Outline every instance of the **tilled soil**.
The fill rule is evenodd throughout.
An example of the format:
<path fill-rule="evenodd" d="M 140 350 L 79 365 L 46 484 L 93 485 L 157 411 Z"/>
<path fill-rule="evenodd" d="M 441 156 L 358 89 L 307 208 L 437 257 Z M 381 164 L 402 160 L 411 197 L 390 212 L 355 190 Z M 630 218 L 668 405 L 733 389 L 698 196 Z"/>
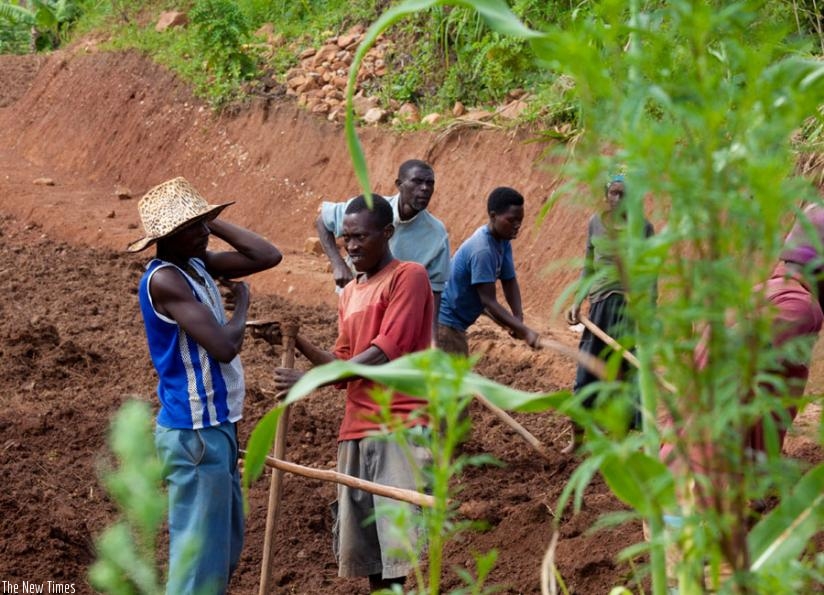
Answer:
<path fill-rule="evenodd" d="M 85 574 L 94 556 L 93 539 L 117 514 L 101 485 L 98 472 L 108 457 L 106 438 L 110 418 L 128 398 L 154 403 L 155 380 L 145 343 L 136 295 L 138 279 L 148 256 L 123 254 L 125 243 L 140 236 L 135 200 L 115 197 L 114 186 L 128 186 L 135 198 L 154 183 L 183 174 L 211 200 L 238 199 L 224 216 L 272 238 L 286 255 L 280 267 L 252 279 L 252 318 L 298 317 L 303 331 L 320 345 L 331 346 L 335 336 L 335 296 L 324 259 L 304 249 L 321 199 L 342 199 L 357 192 L 339 127 L 313 118 L 292 105 L 265 100 L 216 117 L 176 77 L 137 54 L 96 53 L 92 44 L 44 57 L 0 58 L 0 272 L 5 280 L 0 286 L 0 376 L 6 389 L 0 396 L 0 457 L 4 490 L 0 494 L 0 581 L 73 583 L 76 593 L 91 593 Z M 486 530 L 466 533 L 448 546 L 444 589 L 462 585 L 452 567 L 471 568 L 474 555 L 496 548 L 500 555 L 489 580 L 508 593 L 539 593 L 539 569 L 557 519 L 560 536 L 555 558 L 571 594 L 607 593 L 614 584 L 634 584 L 631 567 L 615 558 L 621 549 L 642 539 L 638 521 L 595 533 L 590 529 L 602 514 L 623 509 L 598 477 L 586 492 L 582 512 L 556 519 L 556 501 L 579 460 L 558 453 L 566 421 L 551 413 L 514 416 L 550 449 L 552 460 L 543 460 L 484 408 L 472 404 L 473 435 L 464 447 L 467 454 L 492 453 L 504 466 L 471 468 L 453 481 L 465 515 L 487 522 Z M 432 161 L 439 181 L 431 209 L 448 225 L 453 251 L 484 220 L 484 197 L 494 185 L 510 184 L 527 195 L 527 220 L 537 222 L 542 201 L 561 180 L 526 131 L 451 130 L 400 136 L 376 129 L 364 129 L 361 136 L 379 191 L 391 193 L 394 170 L 405 158 L 422 157 Z M 276 593 L 363 593 L 366 582 L 338 579 L 331 549 L 329 505 L 334 496 L 334 485 L 287 475 L 276 543 Z M 577 337 L 562 324 L 553 304 L 575 273 L 574 266 L 558 266 L 580 255 L 588 210 L 574 205 L 556 206 L 544 220 L 523 230 L 514 247 L 528 322 L 548 336 L 574 347 Z M 555 353 L 534 351 L 482 320 L 470 334 L 472 350 L 482 355 L 477 372 L 523 390 L 544 391 L 568 387 L 575 371 L 570 361 Z M 344 393 L 326 388 L 293 407 L 286 456 L 297 463 L 325 468 L 333 467 Z M 243 352 L 248 387 L 246 415 L 240 426 L 242 442 L 273 401 L 271 370 L 280 360 L 266 344 L 249 338 Z M 243 561 L 232 583 L 233 594 L 257 593 L 269 482 L 268 474 L 252 487 Z M 788 443 L 789 453 L 809 461 L 822 460 L 814 414 L 800 419 Z M 824 376 L 815 364 L 810 385 L 817 391 Z M 55 185 L 33 184 L 42 177 L 51 178 Z"/>
<path fill-rule="evenodd" d="M 112 521 L 116 512 L 100 484 L 98 469 L 107 458 L 106 437 L 110 416 L 130 397 L 153 402 L 153 375 L 145 344 L 135 291 L 142 270 L 139 259 L 111 251 L 75 246 L 50 239 L 40 227 L 5 216 L 0 221 L 0 253 L 7 282 L 0 287 L 4 324 L 0 333 L 0 377 L 7 388 L 0 417 L 3 439 L 0 451 L 4 479 L 0 576 L 13 582 L 73 581 L 79 593 L 91 592 L 85 581 L 86 568 L 93 559 L 93 537 Z M 497 548 L 500 557 L 490 581 L 506 586 L 506 593 L 537 593 L 539 565 L 551 534 L 554 504 L 576 461 L 562 455 L 547 463 L 485 409 L 473 406 L 474 431 L 464 450 L 467 454 L 492 453 L 505 466 L 472 468 L 454 480 L 469 516 L 489 523 L 486 531 L 466 533 L 448 547 L 448 566 L 471 567 L 474 554 Z M 364 587 L 363 581 L 338 580 L 331 548 L 328 505 L 334 498 L 334 485 L 287 474 L 276 546 L 277 593 L 350 593 Z M 614 561 L 616 551 L 641 537 L 636 523 L 594 536 L 585 533 L 600 513 L 621 508 L 598 480 L 590 490 L 585 510 L 562 525 L 561 568 L 570 586 L 579 593 L 602 592 L 629 576 L 629 568 Z M 334 466 L 337 429 L 342 415 L 343 392 L 327 388 L 293 407 L 287 451 L 290 461 L 327 468 Z M 541 363 L 496 329 L 486 328 L 473 337 L 473 343 L 488 350 L 477 371 L 521 389 L 540 390 L 558 389 L 551 378 L 538 373 Z M 243 353 L 249 388 L 245 421 L 240 426 L 244 443 L 253 424 L 271 405 L 273 392 L 270 371 L 281 360 L 266 344 L 249 338 Z M 275 296 L 258 296 L 251 315 L 262 318 L 298 317 L 304 332 L 320 345 L 331 345 L 335 337 L 335 311 L 328 306 L 306 306 Z M 266 476 L 251 491 L 246 543 L 241 566 L 232 584 L 234 593 L 255 593 L 259 575 L 269 482 Z M 550 447 L 563 430 L 563 421 L 551 414 L 515 415 L 519 421 Z M 449 571 L 444 587 L 459 587 L 458 577 Z M 498 357 L 506 357 L 509 364 L 503 371 Z"/>

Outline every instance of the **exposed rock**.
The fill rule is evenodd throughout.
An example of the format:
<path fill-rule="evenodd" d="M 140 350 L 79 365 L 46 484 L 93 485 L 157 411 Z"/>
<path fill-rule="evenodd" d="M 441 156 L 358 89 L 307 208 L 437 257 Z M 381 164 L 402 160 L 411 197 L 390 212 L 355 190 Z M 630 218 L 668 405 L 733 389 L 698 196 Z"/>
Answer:
<path fill-rule="evenodd" d="M 387 114 L 386 110 L 378 107 L 373 107 L 366 112 L 363 117 L 364 122 L 368 124 L 376 124 L 383 121 L 386 118 Z"/>
<path fill-rule="evenodd" d="M 188 18 L 185 13 L 178 11 L 168 11 L 161 13 L 154 29 L 158 32 L 162 32 L 170 28 L 188 25 Z"/>
<path fill-rule="evenodd" d="M 41 177 L 43 178 L 38 178 L 34 180 L 33 179 L 33 184 L 38 185 L 54 186 L 55 185 L 55 181 L 51 178 L 45 177 Z"/>
<path fill-rule="evenodd" d="M 287 86 L 290 88 L 294 88 L 296 89 L 307 83 L 311 79 L 303 74 L 299 74 L 287 79 Z"/>
<path fill-rule="evenodd" d="M 310 78 L 304 81 L 301 85 L 296 88 L 297 93 L 305 93 L 314 90 L 318 88 L 318 84 L 314 78 Z"/>
<path fill-rule="evenodd" d="M 356 115 L 363 117 L 371 109 L 378 106 L 379 101 L 377 97 L 365 97 L 361 94 L 358 94 L 353 97 L 353 108 Z"/>
<path fill-rule="evenodd" d="M 326 62 L 330 62 L 335 59 L 339 50 L 338 46 L 335 44 L 328 44 L 319 49 L 312 59 L 314 66 L 318 66 Z"/>
<path fill-rule="evenodd" d="M 114 194 L 121 200 L 125 200 L 129 199 L 133 196 L 131 191 L 128 187 L 120 185 L 116 185 L 114 189 Z"/>
<path fill-rule="evenodd" d="M 305 241 L 304 247 L 304 251 L 309 254 L 316 255 L 322 255 L 323 251 L 321 243 L 319 237 L 308 237 Z"/>
<path fill-rule="evenodd" d="M 397 115 L 400 119 L 402 121 L 409 123 L 416 123 L 420 121 L 420 113 L 418 107 L 412 103 L 408 102 L 401 105 L 397 111 Z"/>
<path fill-rule="evenodd" d="M 359 35 L 364 33 L 365 28 L 363 24 L 358 23 L 354 25 L 347 30 L 346 35 Z"/>
<path fill-rule="evenodd" d="M 472 110 L 462 116 L 462 119 L 469 121 L 481 121 L 491 119 L 495 113 L 484 110 Z"/>
<path fill-rule="evenodd" d="M 355 43 L 360 41 L 360 35 L 347 35 L 345 34 L 338 37 L 337 42 L 338 47 L 343 49 Z"/>
<path fill-rule="evenodd" d="M 345 32 L 328 36 L 320 48 L 309 48 L 300 52 L 299 67 L 288 70 L 286 78 L 286 94 L 297 97 L 298 103 L 314 113 L 322 114 L 330 121 L 342 121 L 345 117 L 345 111 L 342 105 L 349 80 L 348 75 L 357 44 L 361 43 L 365 29 L 362 25 L 355 25 Z M 432 125 L 442 120 L 445 116 L 435 112 L 423 118 L 417 106 L 411 102 L 403 103 L 393 100 L 381 106 L 378 98 L 365 96 L 371 87 L 370 81 L 387 74 L 386 57 L 394 46 L 392 41 L 380 36 L 365 55 L 355 79 L 354 113 L 366 124 L 375 124 L 381 122 L 414 123 L 421 122 Z M 456 101 L 451 110 L 452 116 L 468 121 L 487 121 L 498 115 L 505 119 L 517 119 L 527 108 L 528 95 L 521 87 L 508 91 L 506 103 L 493 112 L 481 109 L 469 109 L 460 101 Z M 265 25 L 258 30 L 258 35 L 269 35 L 275 28 Z"/>

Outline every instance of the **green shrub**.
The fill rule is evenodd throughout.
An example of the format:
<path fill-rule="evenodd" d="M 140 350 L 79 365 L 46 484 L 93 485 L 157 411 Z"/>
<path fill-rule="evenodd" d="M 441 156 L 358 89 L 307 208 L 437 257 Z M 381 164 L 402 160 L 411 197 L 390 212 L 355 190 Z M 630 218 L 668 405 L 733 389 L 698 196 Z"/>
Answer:
<path fill-rule="evenodd" d="M 0 22 L 3 26 L 0 30 L 0 51 L 12 50 L 16 53 L 24 53 L 22 39 L 27 33 L 29 39 L 28 50 L 49 50 L 58 47 L 66 36 L 71 26 L 81 14 L 81 2 L 74 0 L 33 0 L 27 3 L 7 1 L 0 3 Z"/>
<path fill-rule="evenodd" d="M 157 537 L 166 512 L 166 500 L 161 490 L 162 465 L 156 455 L 152 431 L 153 423 L 148 403 L 132 400 L 123 405 L 112 421 L 109 436 L 109 445 L 117 460 L 118 466 L 103 473 L 103 481 L 109 494 L 120 510 L 120 519 L 100 534 L 95 540 L 96 560 L 89 570 L 89 580 L 97 591 L 119 595 L 157 595 L 162 593 L 161 576 L 155 561 Z"/>
<path fill-rule="evenodd" d="M 203 63 L 207 72 L 210 76 L 209 87 L 209 95 L 214 99 L 221 101 L 231 96 L 241 81 L 246 80 L 256 73 L 256 61 L 249 55 L 244 47 L 250 40 L 250 24 L 246 17 L 235 2 L 228 0 L 197 0 L 189 14 L 194 34 L 195 49 L 204 59 Z"/>

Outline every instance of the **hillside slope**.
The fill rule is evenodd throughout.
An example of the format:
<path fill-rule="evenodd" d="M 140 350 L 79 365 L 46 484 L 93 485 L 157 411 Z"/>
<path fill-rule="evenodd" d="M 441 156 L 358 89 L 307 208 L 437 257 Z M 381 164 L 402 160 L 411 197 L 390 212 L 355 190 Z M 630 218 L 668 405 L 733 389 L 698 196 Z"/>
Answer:
<path fill-rule="evenodd" d="M 11 582 L 56 580 L 74 583 L 77 593 L 91 593 L 84 574 L 93 556 L 91 540 L 115 515 L 97 479 L 109 417 L 129 395 L 154 403 L 154 382 L 134 293 L 146 255 L 124 255 L 125 244 L 141 235 L 135 201 L 149 186 L 179 174 L 189 178 L 211 201 L 238 200 L 225 216 L 269 236 L 287 255 L 279 268 L 253 279 L 253 317 L 298 316 L 305 332 L 323 346 L 335 338 L 335 296 L 324 258 L 304 252 L 321 199 L 343 199 L 358 192 L 340 127 L 311 116 L 289 102 L 259 102 L 216 117 L 172 74 L 135 53 L 97 53 L 80 48 L 43 57 L 0 57 L 0 254 L 6 281 L 0 285 L 0 376 L 6 389 L 0 397 L 4 491 L 0 500 L 0 577 Z M 474 554 L 496 548 L 501 553 L 490 580 L 509 593 L 539 593 L 539 567 L 550 536 L 557 498 L 578 461 L 558 454 L 545 463 L 485 409 L 472 407 L 474 431 L 466 452 L 490 452 L 506 466 L 472 470 L 456 481 L 460 498 L 489 529 L 467 535 L 449 548 L 447 566 L 469 567 Z M 401 135 L 370 127 L 360 130 L 376 190 L 389 194 L 398 163 L 413 156 L 431 161 L 438 177 L 432 210 L 448 225 L 453 249 L 485 220 L 485 195 L 496 185 L 512 185 L 527 196 L 527 220 L 534 223 L 542 201 L 559 183 L 560 163 L 541 158 L 546 146 L 530 142 L 529 132 L 463 128 Z M 277 538 L 276 593 L 344 595 L 363 588 L 363 582 L 337 579 L 330 547 L 328 505 L 334 494 L 332 485 L 286 476 L 282 522 Z M 529 323 L 571 346 L 578 339 L 552 312 L 552 304 L 577 272 L 564 264 L 580 255 L 585 235 L 586 206 L 556 205 L 542 223 L 529 225 L 514 246 Z M 638 521 L 594 534 L 587 532 L 601 514 L 623 509 L 598 478 L 587 491 L 583 511 L 563 517 L 556 561 L 571 593 L 606 593 L 611 585 L 631 583 L 631 568 L 614 560 L 619 550 L 642 538 Z M 469 336 L 474 350 L 482 355 L 477 370 L 484 375 L 524 390 L 555 390 L 568 386 L 574 373 L 571 362 L 551 352 L 534 352 L 483 320 Z M 326 388 L 294 409 L 287 453 L 296 462 L 326 468 L 334 462 L 336 432 L 342 409 L 341 393 Z M 241 440 L 271 404 L 271 368 L 280 356 L 250 339 L 243 348 L 249 395 Z M 268 485 L 268 479 L 253 486 L 244 555 L 231 592 L 257 593 Z M 556 454 L 565 422 L 551 413 L 515 416 Z M 815 439 L 815 416 L 788 440 L 791 453 L 810 461 L 823 457 Z M 115 197 L 115 185 L 131 188 L 132 200 Z M 461 585 L 450 570 L 443 585 L 449 590 Z M 33 183 L 43 177 L 54 180 L 54 186 Z"/>
<path fill-rule="evenodd" d="M 253 316 L 276 317 L 290 311 L 300 319 L 304 331 L 324 346 L 334 341 L 335 296 L 324 258 L 303 252 L 321 198 L 344 198 L 357 192 L 340 127 L 312 117 L 289 103 L 256 103 L 231 114 L 213 116 L 174 76 L 135 53 L 54 53 L 44 61 L 0 58 L 1 101 L 0 116 L 0 248 L 11 283 L 2 284 L 4 328 L 0 336 L 0 375 L 9 391 L 0 398 L 5 495 L 1 502 L 0 575 L 12 582 L 57 580 L 74 583 L 78 593 L 89 593 L 84 571 L 92 558 L 91 539 L 115 514 L 96 478 L 109 417 L 130 394 L 153 403 L 154 382 L 134 295 L 145 255 L 126 255 L 121 249 L 140 234 L 135 199 L 151 185 L 175 175 L 186 175 L 210 200 L 238 200 L 225 216 L 266 234 L 285 251 L 284 263 L 270 274 L 253 278 Z M 475 431 L 466 452 L 490 452 L 507 466 L 469 471 L 457 482 L 472 517 L 489 522 L 489 530 L 468 535 L 449 548 L 447 566 L 471 567 L 473 554 L 497 548 L 501 555 L 490 580 L 511 593 L 539 593 L 538 568 L 549 540 L 554 504 L 575 464 L 568 455 L 546 464 L 485 409 L 472 408 Z M 468 129 L 397 136 L 378 129 L 365 129 L 362 136 L 377 190 L 389 193 L 398 163 L 413 156 L 432 161 L 438 180 L 433 209 L 452 233 L 453 248 L 485 220 L 485 194 L 497 184 L 510 184 L 525 192 L 531 221 L 556 180 L 538 164 L 541 146 L 523 143 L 527 134 Z M 282 523 L 277 542 L 277 593 L 350 593 L 364 587 L 361 582 L 337 579 L 331 552 L 327 508 L 334 495 L 333 485 L 286 477 Z M 640 537 L 640 525 L 633 523 L 605 535 L 584 533 L 601 513 L 622 507 L 599 481 L 591 488 L 586 511 L 565 523 L 557 556 L 566 579 L 576 593 L 597 593 L 628 579 L 629 567 L 614 561 L 614 554 Z M 535 352 L 483 321 L 470 336 L 473 348 L 483 356 L 477 370 L 492 378 L 525 390 L 555 390 L 567 385 L 575 370 L 569 361 L 551 352 Z M 542 264 L 578 253 L 584 236 L 578 213 L 566 213 L 567 220 L 528 228 L 517 241 L 516 254 L 529 316 L 546 329 L 550 304 L 567 280 L 540 276 Z M 287 454 L 292 461 L 327 468 L 335 459 L 335 436 L 342 411 L 341 393 L 327 388 L 294 410 Z M 250 339 L 243 352 L 249 393 L 241 440 L 271 404 L 271 367 L 279 356 Z M 268 481 L 254 485 L 243 560 L 233 583 L 233 593 L 255 593 L 260 565 Z M 549 413 L 516 417 L 550 448 L 563 441 L 563 420 Z M 114 195 L 115 185 L 129 186 L 135 198 L 123 200 Z M 562 327 L 552 333 L 572 346 L 577 337 Z M 448 570 L 444 586 L 457 589 L 460 580 Z M 43 176 L 53 179 L 54 186 L 32 183 Z"/>
<path fill-rule="evenodd" d="M 130 187 L 136 197 L 156 183 L 177 175 L 187 176 L 210 200 L 237 199 L 231 217 L 270 237 L 291 256 L 278 271 L 255 280 L 259 288 L 272 291 L 290 285 L 310 288 L 309 299 L 335 303 L 330 281 L 324 273 L 325 258 L 305 258 L 301 252 L 306 238 L 315 235 L 314 222 L 321 200 L 341 200 L 359 192 L 339 125 L 314 117 L 287 100 L 281 102 L 260 100 L 233 113 L 215 117 L 176 77 L 136 53 L 65 53 L 52 54 L 22 97 L 0 115 L 1 146 L 34 167 L 39 175 L 56 179 L 55 194 L 75 189 L 90 193 L 84 205 L 111 218 L 103 220 L 77 210 L 79 220 L 85 222 L 75 240 L 99 242 L 119 250 L 134 236 L 137 216 L 134 202 L 116 200 L 111 193 L 116 182 Z M 585 235 L 586 212 L 556 206 L 542 224 L 536 223 L 542 203 L 557 185 L 560 165 L 542 157 L 547 145 L 527 142 L 533 138 L 525 131 L 504 132 L 463 126 L 399 136 L 379 128 L 361 128 L 361 136 L 376 191 L 391 194 L 398 165 L 410 157 L 430 160 L 438 177 L 431 209 L 448 227 L 453 250 L 486 220 L 485 201 L 490 189 L 505 184 L 520 190 L 527 199 L 527 227 L 514 245 L 525 303 L 537 326 L 548 321 L 553 301 L 576 272 L 568 268 L 545 274 L 544 267 L 580 256 Z M 25 188 L 30 179 L 18 180 Z"/>

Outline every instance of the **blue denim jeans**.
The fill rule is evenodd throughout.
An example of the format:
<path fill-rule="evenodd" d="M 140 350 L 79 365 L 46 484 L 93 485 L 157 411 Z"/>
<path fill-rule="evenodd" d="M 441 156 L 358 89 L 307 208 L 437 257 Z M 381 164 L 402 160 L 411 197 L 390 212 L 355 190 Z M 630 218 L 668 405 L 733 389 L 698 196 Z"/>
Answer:
<path fill-rule="evenodd" d="M 244 523 L 242 495 L 239 481 L 237 436 L 235 424 L 225 424 L 198 430 L 174 429 L 156 426 L 155 441 L 158 454 L 164 466 L 169 502 L 169 570 L 166 594 L 171 595 L 197 594 L 199 595 L 225 594 L 230 577 L 238 564 L 243 543 Z"/>

